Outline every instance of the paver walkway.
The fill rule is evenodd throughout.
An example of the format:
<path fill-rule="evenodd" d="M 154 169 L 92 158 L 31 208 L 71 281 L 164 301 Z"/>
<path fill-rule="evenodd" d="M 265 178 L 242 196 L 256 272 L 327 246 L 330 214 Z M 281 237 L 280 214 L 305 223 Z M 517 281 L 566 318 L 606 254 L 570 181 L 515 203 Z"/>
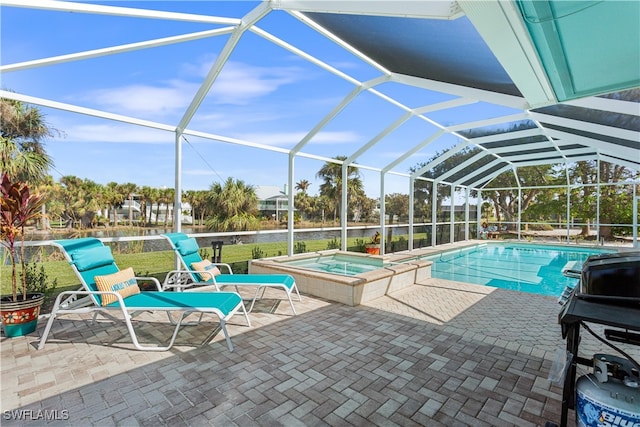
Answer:
<path fill-rule="evenodd" d="M 306 296 L 296 306 L 299 316 L 291 316 L 288 304 L 269 299 L 259 304 L 251 315 L 253 328 L 245 327 L 241 316 L 229 326 L 235 349 L 231 354 L 219 334 L 212 344 L 200 345 L 215 325 L 210 323 L 183 329 L 173 350 L 157 353 L 132 350 L 123 326 L 104 319 L 91 327 L 88 316 L 66 317 L 54 324 L 51 340 L 41 352 L 35 349 L 44 321 L 32 336 L 1 340 L 1 397 L 2 425 L 43 425 L 48 417 L 54 425 L 89 426 L 184 425 L 247 426 L 534 426 L 559 421 L 561 387 L 546 380 L 555 351 L 564 347 L 557 321 L 559 306 L 553 298 L 432 279 L 364 306 L 350 307 Z M 143 314 L 144 319 L 152 322 L 139 325 L 146 342 L 165 340 L 173 329 L 166 326 L 166 316 Z M 586 346 L 602 352 L 602 346 L 585 335 Z"/>

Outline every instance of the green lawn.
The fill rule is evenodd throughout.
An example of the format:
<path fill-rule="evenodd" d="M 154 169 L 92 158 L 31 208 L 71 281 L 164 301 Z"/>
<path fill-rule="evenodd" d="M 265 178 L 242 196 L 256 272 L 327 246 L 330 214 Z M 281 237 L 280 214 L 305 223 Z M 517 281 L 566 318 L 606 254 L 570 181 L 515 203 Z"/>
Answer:
<path fill-rule="evenodd" d="M 138 276 L 153 276 L 162 280 L 168 271 L 175 269 L 174 260 L 174 255 L 172 251 L 141 252 L 135 253 L 119 253 L 116 249 L 114 257 L 120 269 L 132 267 Z M 253 259 L 256 249 L 260 252 L 260 258 L 277 256 L 287 253 L 287 242 L 231 245 L 222 246 L 222 262 L 232 264 L 234 271 L 241 272 L 245 271 L 249 260 Z M 63 261 L 44 261 L 40 263 L 43 267 L 49 281 L 57 280 L 57 291 L 79 287 L 79 282 L 67 262 Z M 328 249 L 330 243 L 335 243 L 340 240 L 324 239 L 294 243 L 294 248 L 304 245 L 305 252 L 311 252 Z M 0 268 L 0 290 L 2 295 L 11 294 L 11 267 L 3 264 Z M 358 251 L 358 245 L 364 241 L 360 238 L 349 238 L 348 243 L 350 251 Z M 208 247 L 202 249 L 203 257 L 208 258 L 212 257 L 212 249 Z"/>
<path fill-rule="evenodd" d="M 127 248 L 125 254 L 114 248 L 114 257 L 120 269 L 133 267 L 137 276 L 147 276 L 155 277 L 162 282 L 167 272 L 175 269 L 175 261 L 173 251 L 141 252 L 143 244 L 134 243 Z M 239 273 L 246 272 L 249 260 L 256 258 L 263 258 L 283 255 L 287 253 L 287 242 L 274 242 L 272 243 L 225 245 L 222 249 L 222 262 L 230 264 L 234 272 Z M 66 260 L 46 261 L 37 264 L 43 267 L 50 286 L 56 279 L 57 287 L 43 309 L 43 313 L 48 311 L 57 293 L 66 290 L 75 290 L 81 285 Z M 313 252 L 333 248 L 339 244 L 340 239 L 321 239 L 323 240 L 304 241 L 294 242 L 294 252 Z M 11 293 L 11 267 L 3 262 L 0 268 L 0 294 L 6 295 Z M 348 251 L 359 252 L 364 252 L 364 244 L 369 242 L 360 238 L 349 238 L 347 243 Z M 394 235 L 393 243 L 398 245 L 398 251 L 406 248 L 407 235 Z M 213 250 L 209 247 L 201 248 L 201 255 L 205 258 L 211 258 Z M 413 235 L 415 239 L 427 239 L 426 233 Z"/>

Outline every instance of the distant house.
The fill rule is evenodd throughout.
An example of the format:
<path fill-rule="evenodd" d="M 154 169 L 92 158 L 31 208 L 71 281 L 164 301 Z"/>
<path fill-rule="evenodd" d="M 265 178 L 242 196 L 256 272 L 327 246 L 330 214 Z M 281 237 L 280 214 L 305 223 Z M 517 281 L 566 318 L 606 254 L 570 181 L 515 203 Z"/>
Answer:
<path fill-rule="evenodd" d="M 146 212 L 143 213 L 141 209 L 142 207 L 138 195 L 133 195 L 132 199 L 126 199 L 116 210 L 117 222 L 128 222 L 130 217 L 133 223 L 146 220 L 153 224 L 173 223 L 173 203 L 169 204 L 161 203 L 160 204 L 154 203 L 146 205 Z M 192 210 L 189 203 L 185 202 L 182 205 L 182 224 L 193 224 Z"/>
<path fill-rule="evenodd" d="M 281 187 L 275 186 L 255 186 L 254 188 L 258 201 L 258 209 L 261 215 L 268 218 L 279 221 L 286 215 L 288 208 L 288 198 L 286 185 L 283 190 Z"/>

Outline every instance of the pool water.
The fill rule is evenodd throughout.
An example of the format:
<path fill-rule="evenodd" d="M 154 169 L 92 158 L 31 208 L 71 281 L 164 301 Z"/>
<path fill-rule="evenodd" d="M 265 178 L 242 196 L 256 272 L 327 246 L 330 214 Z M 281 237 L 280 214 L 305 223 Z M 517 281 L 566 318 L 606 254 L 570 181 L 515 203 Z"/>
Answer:
<path fill-rule="evenodd" d="M 352 276 L 362 273 L 371 271 L 382 268 L 384 264 L 381 260 L 345 255 L 334 255 L 328 256 L 325 255 L 293 261 L 288 261 L 286 265 L 305 268 L 329 273 Z"/>
<path fill-rule="evenodd" d="M 572 262 L 572 270 L 580 270 L 583 263 L 590 255 L 616 252 L 611 250 L 537 245 L 514 244 L 486 244 L 421 258 L 433 261 L 431 273 L 432 277 L 538 294 L 554 296 L 560 296 L 567 286 L 576 286 L 578 279 L 565 277 L 561 272 Z"/>

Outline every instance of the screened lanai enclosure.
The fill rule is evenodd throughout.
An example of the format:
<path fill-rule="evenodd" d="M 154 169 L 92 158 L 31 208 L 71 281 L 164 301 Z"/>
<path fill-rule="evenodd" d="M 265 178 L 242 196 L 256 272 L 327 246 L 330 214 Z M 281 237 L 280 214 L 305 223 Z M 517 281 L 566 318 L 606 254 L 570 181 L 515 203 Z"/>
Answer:
<path fill-rule="evenodd" d="M 342 175 L 337 184 L 343 250 L 358 210 L 348 191 L 350 168 L 356 166 L 372 197 L 378 198 L 382 246 L 399 224 L 408 229 L 407 249 L 481 237 L 486 230 L 522 237 L 523 232 L 550 227 L 568 232 L 576 227 L 594 232 L 596 241 L 609 236 L 623 236 L 637 244 L 640 150 L 640 1 L 337 1 L 281 0 L 263 1 L 65 2 L 42 0 L 1 0 L 2 38 L 2 97 L 40 106 L 62 131 L 83 119 L 83 145 L 74 154 L 77 160 L 117 171 L 118 165 L 95 157 L 92 147 L 102 142 L 135 142 L 140 133 L 159 145 L 138 158 L 139 176 L 174 174 L 176 228 L 180 230 L 181 196 L 193 169 L 202 168 L 246 180 L 250 184 L 285 185 L 288 190 L 288 252 L 293 254 L 296 226 L 294 219 L 296 182 L 310 178 L 326 163 L 340 164 Z M 55 47 L 40 50 L 38 37 L 56 39 Z M 390 203 L 399 194 L 409 198 L 400 208 Z M 38 33 L 27 27 L 29 22 L 43 23 Z M 137 156 L 125 151 L 118 156 Z"/>

